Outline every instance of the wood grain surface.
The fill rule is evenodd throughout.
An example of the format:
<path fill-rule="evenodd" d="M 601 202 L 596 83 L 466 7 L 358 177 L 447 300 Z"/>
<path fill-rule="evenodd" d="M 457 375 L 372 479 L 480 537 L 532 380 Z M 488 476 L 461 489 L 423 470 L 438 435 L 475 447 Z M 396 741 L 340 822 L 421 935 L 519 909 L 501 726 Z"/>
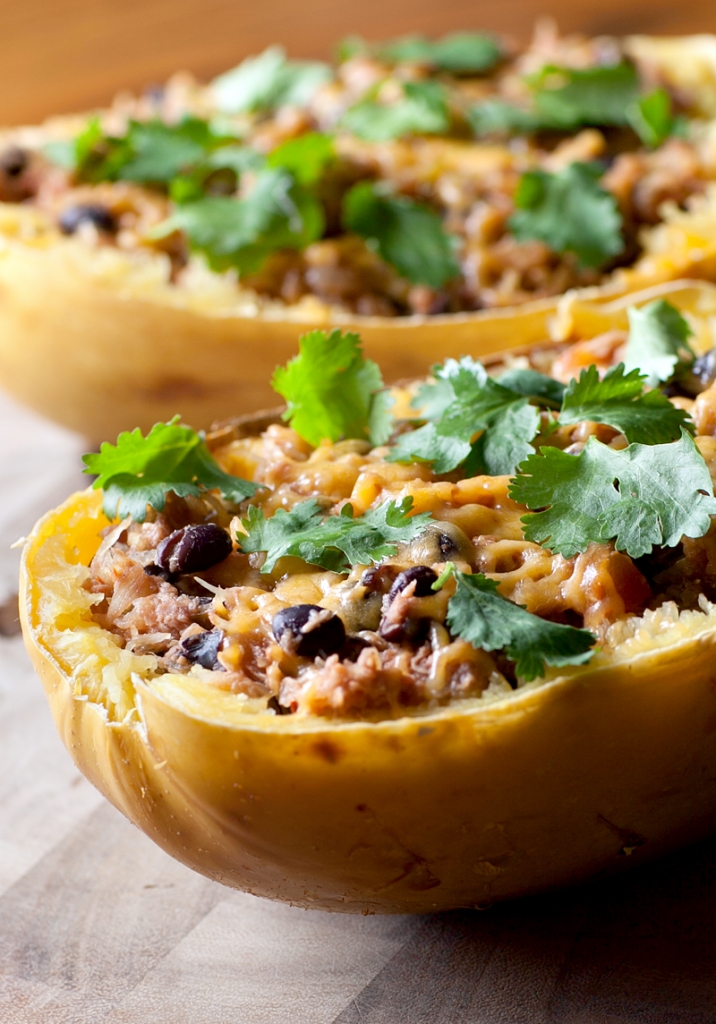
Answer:
<path fill-rule="evenodd" d="M 0 1023 L 11 1024 L 716 1024 L 716 839 L 613 880 L 477 912 L 457 912 L 428 917 L 356 917 L 304 911 L 227 890 L 177 864 L 122 818 L 76 771 L 54 731 L 48 708 L 17 633 L 15 593 L 18 553 L 8 547 L 45 510 L 82 483 L 78 470 L 82 441 L 0 398 L 0 744 Z"/>
<path fill-rule="evenodd" d="M 4 0 L 0 6 L 0 124 L 30 123 L 54 113 L 80 110 L 107 102 L 118 89 L 137 89 L 161 81 L 177 69 L 187 68 L 205 79 L 272 43 L 282 43 L 293 55 L 327 58 L 337 40 L 354 33 L 375 39 L 413 32 L 439 34 L 459 28 L 496 30 L 527 38 L 536 19 L 545 15 L 555 18 L 564 31 L 583 30 L 592 34 L 644 32 L 653 34 L 716 31 L 716 8 L 711 0 L 631 0 L 626 4 L 621 0 L 516 0 L 442 0 L 363 0 L 359 3 L 342 0 L 209 0 Z"/>

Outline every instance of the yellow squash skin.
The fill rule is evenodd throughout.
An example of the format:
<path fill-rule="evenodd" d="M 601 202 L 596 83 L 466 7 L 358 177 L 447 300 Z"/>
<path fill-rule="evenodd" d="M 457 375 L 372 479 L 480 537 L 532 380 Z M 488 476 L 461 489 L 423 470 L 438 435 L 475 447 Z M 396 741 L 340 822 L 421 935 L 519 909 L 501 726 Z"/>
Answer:
<path fill-rule="evenodd" d="M 535 343 L 548 337 L 548 320 L 555 312 L 557 300 L 544 300 L 513 310 L 447 316 L 396 318 L 332 316 L 329 307 L 319 307 L 308 320 L 272 315 L 243 316 L 230 309 L 195 305 L 175 287 L 140 284 L 132 274 L 132 259 L 118 252 L 113 274 L 101 274 L 75 243 L 62 240 L 3 238 L 0 233 L 0 384 L 17 399 L 64 426 L 98 442 L 138 426 L 143 430 L 178 413 L 198 429 L 243 412 L 264 408 L 277 400 L 269 382 L 274 369 L 295 355 L 297 337 L 307 329 L 337 327 L 359 330 L 366 355 L 379 361 L 387 380 L 422 375 L 449 350 L 481 355 Z"/>
<path fill-rule="evenodd" d="M 337 327 L 360 332 L 365 353 L 379 363 L 387 381 L 424 375 L 432 364 L 456 352 L 480 358 L 548 340 L 552 319 L 564 301 L 576 297 L 596 304 L 609 303 L 655 285 L 670 289 L 683 278 L 716 279 L 716 192 L 713 211 L 699 232 L 687 214 L 683 223 L 660 227 L 659 250 L 602 286 L 509 308 L 448 315 L 389 318 L 342 315 L 317 302 L 308 309 L 246 313 L 225 295 L 191 294 L 165 282 L 164 256 L 143 253 L 138 257 L 115 249 L 110 263 L 75 240 L 62 238 L 34 210 L 0 206 L 0 385 L 20 401 L 53 420 L 97 442 L 137 426 L 146 432 L 157 420 L 167 420 L 178 413 L 197 428 L 208 428 L 212 422 L 266 407 L 274 399 L 268 383 L 274 369 L 295 354 L 297 335 L 310 329 Z"/>
<path fill-rule="evenodd" d="M 240 699 L 184 675 L 135 679 L 134 708 L 122 721 L 110 722 L 102 704 L 78 694 L 88 681 L 96 687 L 124 652 L 110 642 L 101 651 L 88 613 L 60 614 L 48 579 L 64 561 L 85 566 L 98 546 L 97 529 L 104 525 L 99 494 L 87 492 L 75 495 L 38 523 L 23 552 L 21 612 L 26 642 L 49 699 L 58 731 L 79 768 L 117 808 L 175 858 L 224 884 L 307 907 L 354 912 L 424 912 L 482 905 L 616 871 L 704 837 L 716 828 L 716 611 L 682 634 L 680 641 L 596 668 L 584 667 L 487 705 L 474 700 L 435 712 L 376 723 L 347 723 L 243 711 Z"/>

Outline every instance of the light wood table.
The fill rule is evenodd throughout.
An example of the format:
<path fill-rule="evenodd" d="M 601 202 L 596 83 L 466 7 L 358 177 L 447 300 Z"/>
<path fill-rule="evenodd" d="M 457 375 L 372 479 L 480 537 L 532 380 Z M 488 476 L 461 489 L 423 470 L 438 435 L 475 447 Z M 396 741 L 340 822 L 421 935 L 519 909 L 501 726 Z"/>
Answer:
<path fill-rule="evenodd" d="M 4 1024 L 548 1024 L 714 1024 L 716 1020 L 716 840 L 615 879 L 480 912 L 457 912 L 428 917 L 361 917 L 308 912 L 234 892 L 193 873 L 169 858 L 102 799 L 75 769 L 56 735 L 41 690 L 15 629 L 14 598 L 18 556 L 8 545 L 29 528 L 36 517 L 82 483 L 79 472 L 82 441 L 0 398 L 0 632 L 0 836 L 0 1021 Z"/>

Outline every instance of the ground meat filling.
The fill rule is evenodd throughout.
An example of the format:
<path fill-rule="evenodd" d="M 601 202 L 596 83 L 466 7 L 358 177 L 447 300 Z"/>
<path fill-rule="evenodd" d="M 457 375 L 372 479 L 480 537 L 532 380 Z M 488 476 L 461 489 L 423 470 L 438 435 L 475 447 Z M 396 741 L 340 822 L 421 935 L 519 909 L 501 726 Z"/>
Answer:
<path fill-rule="evenodd" d="M 386 462 L 386 449 L 352 441 L 312 448 L 289 428 L 275 423 L 257 437 L 235 437 L 227 430 L 208 438 L 223 469 L 271 485 L 252 498 L 269 515 L 278 508 L 289 509 L 310 496 L 320 500 L 327 513 L 338 513 L 348 499 L 359 515 L 372 505 L 410 495 L 416 512 L 430 512 L 433 518 L 423 533 L 377 565 L 356 566 L 348 573 L 329 572 L 288 556 L 280 559 L 271 573 L 260 572 L 265 556 L 237 550 L 240 516 L 217 499 L 178 498 L 171 493 L 161 514 L 150 510 L 142 525 L 128 519 L 108 527 L 91 567 L 87 588 L 100 597 L 94 617 L 132 651 L 157 655 L 158 672 L 191 673 L 212 686 L 264 700 L 278 714 L 298 713 L 332 717 L 387 717 L 411 707 L 432 707 L 455 700 L 505 692 L 520 683 L 506 657 L 476 649 L 449 631 L 445 616 L 455 579 L 436 591 L 432 587 L 450 561 L 462 572 L 479 572 L 498 582 L 501 595 L 550 621 L 589 629 L 604 643 L 611 625 L 672 601 L 679 609 L 698 608 L 700 595 L 716 600 L 716 531 L 633 561 L 610 544 L 591 543 L 584 552 L 567 559 L 523 538 L 520 518 L 526 510 L 508 496 L 508 477 L 437 476 L 427 467 Z M 692 412 L 697 431 L 696 441 L 711 472 L 716 478 L 716 384 L 712 383 L 714 358 L 703 356 L 691 375 L 702 389 L 696 398 L 673 398 Z M 548 441 L 566 451 L 579 452 L 590 435 L 617 448 L 625 446 L 624 436 L 603 425 L 585 422 L 551 431 Z M 603 338 L 602 348 L 615 351 L 614 339 Z"/>
<path fill-rule="evenodd" d="M 673 137 L 651 150 L 627 127 L 584 128 L 575 132 L 542 131 L 531 135 L 474 137 L 466 112 L 473 102 L 488 100 L 521 104 L 530 98 L 524 78 L 550 63 L 582 70 L 623 60 L 618 41 L 561 37 L 540 31 L 526 51 L 510 53 L 490 71 L 476 77 L 431 73 L 451 91 L 451 126 L 446 136 L 409 136 L 378 143 L 357 138 L 339 127 L 344 112 L 378 88 L 387 94 L 404 84 L 431 78 L 430 68 L 409 62 L 390 65 L 362 52 L 337 67 L 334 77 L 302 108 L 287 106 L 245 118 L 240 130 L 245 143 L 264 155 L 288 141 L 318 130 L 335 136 L 336 159 L 318 186 L 326 220 L 324 237 L 301 250 L 282 249 L 272 253 L 258 271 L 244 274 L 240 284 L 266 300 L 291 306 L 315 300 L 345 313 L 380 316 L 431 315 L 509 306 L 598 283 L 618 267 L 630 265 L 639 257 L 641 231 L 660 222 L 665 203 L 684 208 L 715 179 L 712 145 Z M 153 231 L 172 209 L 165 188 L 123 181 L 86 183 L 45 159 L 40 148 L 31 150 L 10 142 L 0 154 L 0 202 L 32 204 L 51 216 L 63 236 L 80 236 L 88 245 L 160 251 L 169 258 L 173 283 L 191 282 L 193 270 L 188 241 L 180 230 L 163 237 Z M 614 196 L 623 220 L 623 251 L 597 268 L 582 267 L 574 253 L 553 251 L 543 240 L 517 240 L 509 229 L 522 174 L 537 168 L 554 173 L 574 162 L 595 162 L 604 167 L 600 185 Z M 349 188 L 359 182 L 378 180 L 399 195 L 422 201 L 439 214 L 446 230 L 457 240 L 460 275 L 438 288 L 406 280 L 362 238 L 346 232 L 342 222 L 342 202 Z M 187 113 L 212 116 L 208 92 L 179 79 L 165 89 L 130 102 L 124 97 L 107 116 L 109 129 L 121 134 L 129 119 L 164 118 L 170 125 Z M 242 195 L 236 172 L 222 169 L 206 181 L 208 195 Z M 638 68 L 644 87 L 664 86 L 648 68 Z M 671 100 L 678 112 L 681 98 L 674 93 Z"/>

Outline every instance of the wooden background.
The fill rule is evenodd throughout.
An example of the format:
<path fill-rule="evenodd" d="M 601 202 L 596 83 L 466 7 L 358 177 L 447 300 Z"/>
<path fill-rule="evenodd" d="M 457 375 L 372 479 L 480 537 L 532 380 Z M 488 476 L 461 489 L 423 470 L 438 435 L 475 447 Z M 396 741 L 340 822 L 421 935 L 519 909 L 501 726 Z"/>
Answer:
<path fill-rule="evenodd" d="M 460 912 L 433 917 L 361 918 L 297 910 L 226 890 L 172 861 L 109 806 L 76 771 L 55 733 L 44 698 L 16 631 L 17 552 L 8 545 L 31 527 L 35 518 L 80 484 L 81 440 L 0 398 L 0 958 L 0 1023 L 5 1024 L 716 1024 L 716 840 L 614 880 L 476 913 Z M 277 40 L 298 56 L 326 57 L 334 40 L 353 31 L 375 38 L 411 31 L 439 33 L 457 28 L 494 28 L 526 37 L 538 13 L 553 13 L 563 28 L 600 32 L 716 31 L 716 6 L 703 0 L 589 0 L 580 4 L 563 0 L 429 0 L 302 0 L 19 0 L 0 0 L 0 122 L 17 123 L 105 102 L 122 86 L 141 88 L 184 66 L 206 77 Z"/>
<path fill-rule="evenodd" d="M 353 32 L 375 39 L 408 32 L 440 33 L 458 28 L 492 29 L 526 38 L 535 19 L 546 14 L 555 17 L 563 30 L 581 29 L 590 33 L 659 33 L 716 31 L 716 4 L 708 0 L 506 0 L 218 0 L 0 0 L 0 124 L 30 122 L 57 112 L 68 112 L 107 102 L 122 87 L 137 89 L 161 81 L 178 68 L 187 68 L 206 78 L 275 42 L 283 43 L 294 56 L 326 58 L 337 40 Z"/>

